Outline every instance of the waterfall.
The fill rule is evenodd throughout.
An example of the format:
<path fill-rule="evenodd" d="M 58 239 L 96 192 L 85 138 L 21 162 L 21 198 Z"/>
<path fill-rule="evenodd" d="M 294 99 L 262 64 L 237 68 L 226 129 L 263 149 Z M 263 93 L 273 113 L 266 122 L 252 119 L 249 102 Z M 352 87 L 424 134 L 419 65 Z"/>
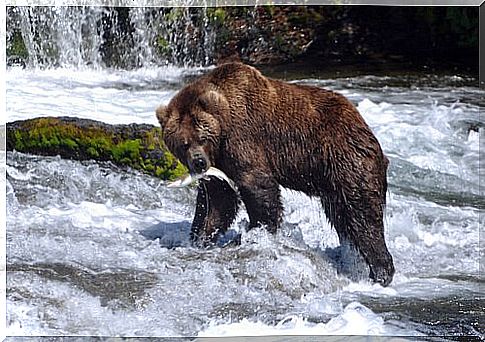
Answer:
<path fill-rule="evenodd" d="M 205 66 L 209 65 L 213 62 L 212 58 L 215 44 L 216 32 L 210 23 L 209 17 L 207 11 L 207 7 L 198 8 L 184 7 L 178 7 L 166 10 L 160 22 L 160 29 L 161 35 L 157 36 L 160 41 L 159 47 L 166 50 L 168 56 L 167 62 L 171 64 L 187 66 L 196 65 Z M 156 18 L 151 20 L 155 22 Z"/>
<path fill-rule="evenodd" d="M 57 7 L 9 7 L 7 13 L 7 52 L 11 60 L 21 59 L 28 67 L 73 67 L 77 68 L 88 67 L 111 67 L 134 68 L 156 65 L 206 66 L 211 64 L 216 36 L 216 32 L 212 27 L 207 8 L 193 8 L 189 7 L 163 8 L 140 7 L 132 8 L 80 7 L 55 6 Z"/>
<path fill-rule="evenodd" d="M 18 24 L 28 55 L 28 64 L 33 67 L 46 66 L 71 66 L 80 67 L 84 65 L 102 65 L 102 57 L 100 53 L 100 48 L 103 43 L 103 25 L 99 25 L 107 13 L 102 7 L 17 7 Z"/>

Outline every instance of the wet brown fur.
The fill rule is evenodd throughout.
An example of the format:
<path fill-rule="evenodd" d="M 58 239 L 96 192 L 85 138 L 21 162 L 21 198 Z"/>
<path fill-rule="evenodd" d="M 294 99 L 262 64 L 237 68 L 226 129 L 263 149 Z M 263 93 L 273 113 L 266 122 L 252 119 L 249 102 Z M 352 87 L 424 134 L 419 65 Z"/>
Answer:
<path fill-rule="evenodd" d="M 360 252 L 370 267 L 370 277 L 385 286 L 391 282 L 394 272 L 393 260 L 387 249 L 384 237 L 383 213 L 387 188 L 386 173 L 388 162 L 377 140 L 355 107 L 343 95 L 316 87 L 292 84 L 264 77 L 257 69 L 240 63 L 223 64 L 182 89 L 168 104 L 157 109 L 157 116 L 165 135 L 166 145 L 182 162 L 191 168 L 191 158 L 195 155 L 207 158 L 208 164 L 222 170 L 236 183 L 250 219 L 250 228 L 263 223 L 270 232 L 275 232 L 281 224 L 283 209 L 278 185 L 320 198 L 327 218 L 335 228 L 341 241 L 348 238 Z M 203 243 L 215 241 L 219 233 L 227 230 L 237 214 L 237 196 L 229 186 L 219 180 L 200 183 L 196 211 L 192 229 L 192 239 Z"/>

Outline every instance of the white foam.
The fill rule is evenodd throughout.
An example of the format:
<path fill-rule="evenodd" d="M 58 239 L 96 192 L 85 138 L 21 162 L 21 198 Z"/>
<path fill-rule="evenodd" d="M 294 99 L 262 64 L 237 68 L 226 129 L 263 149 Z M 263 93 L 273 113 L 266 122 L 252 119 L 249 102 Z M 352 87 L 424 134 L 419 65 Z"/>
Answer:
<path fill-rule="evenodd" d="M 470 163 L 464 164 L 462 158 L 462 153 L 467 154 L 468 159 L 478 159 L 478 141 L 474 139 L 469 139 L 470 135 L 457 134 L 464 129 L 460 120 L 478 121 L 479 106 L 456 101 L 451 104 L 440 104 L 436 101 L 417 102 L 413 104 L 391 104 L 387 102 L 376 103 L 365 97 L 358 105 L 358 109 L 374 131 L 383 147 L 389 154 L 396 155 L 412 163 L 420 168 L 448 173 L 462 177 L 473 178 L 475 165 Z M 456 155 L 449 150 L 463 151 Z M 404 96 L 399 92 L 398 97 Z"/>
<path fill-rule="evenodd" d="M 292 315 L 284 318 L 275 325 L 266 324 L 260 321 L 253 321 L 246 319 L 233 323 L 217 323 L 213 322 L 204 330 L 198 333 L 198 337 L 219 337 L 242 336 L 260 336 L 269 335 L 274 336 L 311 335 L 315 336 L 322 335 L 395 335 L 398 329 L 386 326 L 383 319 L 361 304 L 357 302 L 352 302 L 346 306 L 342 313 L 331 319 L 325 323 L 311 323 L 300 316 L 296 315 Z M 399 334 L 403 335 L 403 331 L 399 331 Z"/>
<path fill-rule="evenodd" d="M 134 71 L 81 70 L 65 69 L 28 70 L 20 70 L 16 68 L 9 68 L 6 73 L 7 83 L 7 121 L 19 120 L 37 117 L 54 116 L 70 116 L 89 119 L 118 124 L 145 123 L 156 125 L 155 110 L 160 104 L 167 103 L 171 97 L 175 94 L 175 90 L 164 89 L 155 85 L 161 82 L 178 82 L 183 73 L 188 70 L 170 67 L 152 69 L 141 69 Z"/>

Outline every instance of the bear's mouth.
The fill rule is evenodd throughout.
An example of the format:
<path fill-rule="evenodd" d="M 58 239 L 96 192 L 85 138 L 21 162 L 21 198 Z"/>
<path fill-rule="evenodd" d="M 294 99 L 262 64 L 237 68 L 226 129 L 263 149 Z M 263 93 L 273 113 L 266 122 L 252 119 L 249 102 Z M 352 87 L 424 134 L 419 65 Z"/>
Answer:
<path fill-rule="evenodd" d="M 189 169 L 191 174 L 194 175 L 201 175 L 205 173 L 208 169 L 209 167 L 208 162 L 204 159 L 198 159 L 191 161 L 189 164 Z"/>
<path fill-rule="evenodd" d="M 211 164 L 205 153 L 201 152 L 194 152 L 191 156 L 188 161 L 188 167 L 191 174 L 196 175 L 201 175 L 203 174 L 210 168 Z"/>

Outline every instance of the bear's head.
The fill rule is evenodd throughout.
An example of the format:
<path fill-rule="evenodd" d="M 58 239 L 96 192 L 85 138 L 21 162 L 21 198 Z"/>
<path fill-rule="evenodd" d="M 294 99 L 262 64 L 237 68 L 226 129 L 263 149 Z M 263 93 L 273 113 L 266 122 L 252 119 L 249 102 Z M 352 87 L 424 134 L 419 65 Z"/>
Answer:
<path fill-rule="evenodd" d="M 210 90 L 206 87 L 197 87 L 192 84 L 183 89 L 171 100 L 167 106 L 161 106 L 157 108 L 156 115 L 161 127 L 166 146 L 189 170 L 191 174 L 199 174 L 205 172 L 209 167 L 214 166 L 219 152 L 222 132 L 221 125 L 221 118 L 229 109 L 228 103 L 224 95 L 215 90 Z"/>

